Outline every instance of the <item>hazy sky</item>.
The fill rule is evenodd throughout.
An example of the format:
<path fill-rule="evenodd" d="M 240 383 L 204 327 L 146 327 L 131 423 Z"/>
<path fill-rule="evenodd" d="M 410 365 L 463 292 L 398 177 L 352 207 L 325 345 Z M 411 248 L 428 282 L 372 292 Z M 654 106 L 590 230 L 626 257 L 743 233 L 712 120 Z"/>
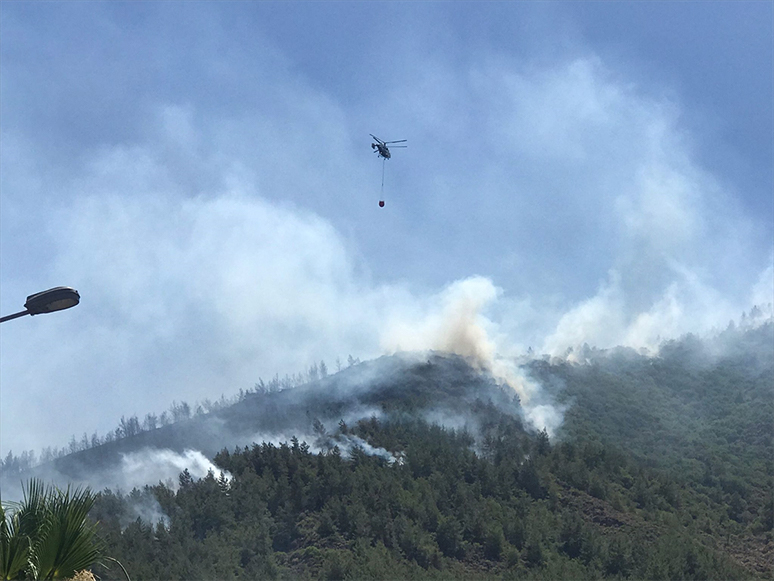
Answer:
<path fill-rule="evenodd" d="M 69 311 L 3 323 L 0 332 L 0 453 L 65 444 L 71 435 L 112 430 L 122 415 L 162 412 L 174 400 L 213 399 L 251 386 L 260 378 L 302 371 L 315 361 L 371 357 L 416 343 L 437 320 L 471 310 L 500 357 L 534 349 L 557 354 L 576 344 L 652 346 L 665 337 L 712 330 L 774 295 L 774 2 L 167 2 L 1 2 L 0 15 L 0 313 L 17 312 L 31 293 L 62 284 L 79 289 L 83 302 Z M 383 163 L 371 152 L 369 132 L 387 140 L 408 139 L 385 166 L 384 208 L 378 208 Z"/>

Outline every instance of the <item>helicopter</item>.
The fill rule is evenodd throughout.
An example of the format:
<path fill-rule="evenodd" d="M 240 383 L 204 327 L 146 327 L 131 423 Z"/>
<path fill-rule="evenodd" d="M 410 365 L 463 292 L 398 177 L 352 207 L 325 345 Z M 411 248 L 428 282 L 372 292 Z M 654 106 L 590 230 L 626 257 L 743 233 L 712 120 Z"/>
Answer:
<path fill-rule="evenodd" d="M 387 141 L 387 142 L 381 140 L 372 134 L 368 134 L 377 142 L 370 145 L 376 154 L 377 152 L 377 156 L 386 159 L 391 159 L 391 154 L 389 149 L 387 146 L 392 144 L 399 143 L 403 143 L 408 140 Z M 402 145 L 393 145 L 393 147 L 404 148 L 408 146 Z"/>

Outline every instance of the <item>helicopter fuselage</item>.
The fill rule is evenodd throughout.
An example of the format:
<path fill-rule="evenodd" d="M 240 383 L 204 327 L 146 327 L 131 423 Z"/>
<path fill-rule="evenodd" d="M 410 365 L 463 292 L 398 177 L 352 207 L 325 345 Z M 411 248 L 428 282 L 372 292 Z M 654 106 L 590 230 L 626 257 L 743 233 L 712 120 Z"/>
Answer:
<path fill-rule="evenodd" d="M 378 156 L 386 159 L 390 159 L 391 155 L 389 150 L 386 145 L 378 143 L 372 143 L 372 149 L 374 149 Z"/>

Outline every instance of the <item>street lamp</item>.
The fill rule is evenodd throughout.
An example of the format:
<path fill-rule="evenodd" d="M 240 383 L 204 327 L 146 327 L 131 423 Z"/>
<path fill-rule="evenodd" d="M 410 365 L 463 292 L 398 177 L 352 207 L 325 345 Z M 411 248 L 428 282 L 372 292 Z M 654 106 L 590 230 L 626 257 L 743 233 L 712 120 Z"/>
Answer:
<path fill-rule="evenodd" d="M 74 306 L 78 304 L 80 300 L 80 296 L 77 290 L 70 287 L 66 287 L 60 286 L 28 296 L 24 306 L 26 310 L 0 318 L 0 323 L 26 315 L 34 315 L 53 312 L 66 309 Z"/>

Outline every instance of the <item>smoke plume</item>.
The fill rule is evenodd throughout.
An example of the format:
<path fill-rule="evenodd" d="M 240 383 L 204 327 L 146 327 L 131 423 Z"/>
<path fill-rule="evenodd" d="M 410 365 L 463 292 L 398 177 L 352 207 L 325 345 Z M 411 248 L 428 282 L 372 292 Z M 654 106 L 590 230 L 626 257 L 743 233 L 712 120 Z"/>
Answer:
<path fill-rule="evenodd" d="M 382 339 L 382 345 L 388 353 L 402 350 L 417 351 L 436 350 L 460 355 L 480 370 L 491 374 L 499 384 L 509 386 L 519 396 L 526 420 L 536 429 L 545 429 L 551 436 L 561 424 L 564 410 L 555 404 L 535 380 L 526 375 L 518 363 L 519 354 L 507 335 L 500 332 L 498 325 L 485 315 L 487 308 L 497 301 L 503 292 L 488 278 L 477 276 L 452 283 L 441 293 L 430 301 L 424 314 L 415 313 L 412 320 L 401 319 L 392 321 Z"/>
<path fill-rule="evenodd" d="M 189 449 L 180 454 L 168 449 L 156 449 L 146 448 L 139 451 L 123 455 L 120 470 L 117 474 L 122 480 L 115 482 L 114 487 L 128 489 L 139 487 L 149 483 L 160 482 L 170 485 L 175 490 L 178 486 L 178 476 L 187 469 L 191 476 L 197 479 L 205 477 L 210 472 L 217 476 L 222 473 L 227 480 L 231 481 L 231 474 L 223 471 L 216 466 L 201 452 Z"/>

